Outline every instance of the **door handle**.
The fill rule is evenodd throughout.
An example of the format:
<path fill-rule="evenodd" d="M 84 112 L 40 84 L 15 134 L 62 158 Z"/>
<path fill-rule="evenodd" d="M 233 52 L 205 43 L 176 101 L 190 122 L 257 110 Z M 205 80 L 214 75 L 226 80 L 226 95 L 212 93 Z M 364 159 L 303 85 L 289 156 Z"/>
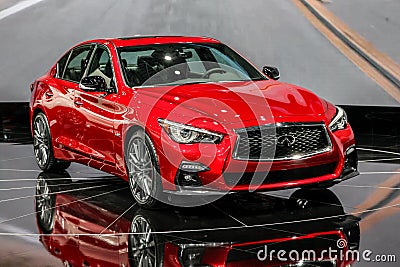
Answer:
<path fill-rule="evenodd" d="M 53 97 L 54 95 L 52 91 L 50 90 L 49 90 L 45 92 L 45 95 L 49 98 Z"/>
<path fill-rule="evenodd" d="M 74 102 L 75 106 L 79 107 L 83 105 L 83 103 L 81 99 L 79 98 L 75 98 Z"/>

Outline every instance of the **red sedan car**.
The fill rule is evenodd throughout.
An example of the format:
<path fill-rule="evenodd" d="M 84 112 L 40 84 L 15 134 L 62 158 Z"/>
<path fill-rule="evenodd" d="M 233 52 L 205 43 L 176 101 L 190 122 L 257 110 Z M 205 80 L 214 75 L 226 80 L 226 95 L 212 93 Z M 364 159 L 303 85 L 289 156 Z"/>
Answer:
<path fill-rule="evenodd" d="M 42 77 L 35 81 L 31 86 L 32 95 L 30 105 L 35 158 L 41 170 L 67 169 L 71 161 L 88 165 L 128 180 L 135 200 L 142 206 L 151 207 L 159 203 L 166 195 L 199 195 L 224 193 L 234 191 L 275 190 L 293 187 L 326 187 L 357 175 L 357 157 L 354 136 L 344 111 L 307 90 L 294 85 L 278 82 L 279 72 L 275 67 L 263 67 L 263 74 L 231 48 L 214 39 L 201 37 L 149 36 L 86 41 L 72 48 Z"/>

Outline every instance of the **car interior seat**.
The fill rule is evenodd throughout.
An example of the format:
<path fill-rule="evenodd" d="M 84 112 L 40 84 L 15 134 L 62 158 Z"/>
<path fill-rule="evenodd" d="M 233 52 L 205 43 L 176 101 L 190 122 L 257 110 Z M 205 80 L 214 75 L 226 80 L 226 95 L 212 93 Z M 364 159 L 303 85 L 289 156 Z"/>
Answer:
<path fill-rule="evenodd" d="M 187 63 L 186 59 L 181 56 L 179 51 L 165 52 L 167 51 L 157 51 L 157 50 L 152 53 L 152 57 L 157 59 L 161 64 L 161 68 L 163 69 L 164 77 L 168 83 L 174 82 L 188 78 L 189 70 L 189 66 Z"/>
<path fill-rule="evenodd" d="M 137 60 L 137 73 L 139 77 L 140 81 L 141 84 L 145 83 L 148 80 L 158 72 L 159 68 L 159 64 L 156 59 L 150 56 L 139 56 Z"/>
<path fill-rule="evenodd" d="M 121 62 L 122 68 L 126 76 L 127 82 L 129 85 L 130 86 L 137 86 L 141 84 L 141 82 L 138 74 L 134 70 L 130 70 L 128 67 L 128 63 L 126 59 L 121 59 Z"/>
<path fill-rule="evenodd" d="M 105 70 L 104 73 L 107 77 L 111 79 L 112 77 L 113 79 L 113 74 L 112 67 L 110 59 L 106 64 L 105 66 Z"/>
<path fill-rule="evenodd" d="M 98 76 L 102 77 L 106 81 L 107 87 L 108 88 L 110 88 L 112 84 L 111 83 L 113 74 L 111 65 L 111 61 L 108 61 L 105 66 L 104 72 L 103 70 L 102 72 L 101 67 L 99 63 L 97 62 L 94 63 L 97 65 L 92 65 L 91 68 L 92 71 L 93 69 L 95 70 L 88 74 L 88 77 L 94 76 Z"/>

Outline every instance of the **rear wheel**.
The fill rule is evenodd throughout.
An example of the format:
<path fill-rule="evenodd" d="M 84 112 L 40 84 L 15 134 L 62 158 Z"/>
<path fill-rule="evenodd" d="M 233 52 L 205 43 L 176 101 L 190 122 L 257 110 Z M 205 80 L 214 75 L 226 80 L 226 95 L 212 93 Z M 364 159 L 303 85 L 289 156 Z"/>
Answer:
<path fill-rule="evenodd" d="M 155 149 L 153 144 L 150 139 L 143 130 L 138 130 L 131 135 L 127 144 L 125 155 L 125 159 L 129 177 L 129 183 L 132 194 L 136 202 L 141 206 L 147 208 L 153 208 L 157 207 L 161 204 L 158 200 L 162 193 L 161 178 L 159 172 L 159 167 Z"/>
<path fill-rule="evenodd" d="M 46 117 L 43 113 L 39 112 L 35 117 L 33 121 L 33 134 L 34 152 L 36 161 L 41 170 L 47 171 L 64 170 L 70 166 L 71 162 L 65 161 L 57 160 L 54 156 L 51 137 L 48 122 Z"/>

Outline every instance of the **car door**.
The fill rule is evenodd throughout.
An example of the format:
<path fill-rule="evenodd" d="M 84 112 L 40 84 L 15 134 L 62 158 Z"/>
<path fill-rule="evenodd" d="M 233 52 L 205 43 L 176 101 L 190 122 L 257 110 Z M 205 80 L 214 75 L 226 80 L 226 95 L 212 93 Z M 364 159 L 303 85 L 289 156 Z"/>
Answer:
<path fill-rule="evenodd" d="M 83 45 L 72 49 L 62 57 L 56 66 L 57 70 L 54 79 L 49 83 L 49 87 L 45 94 L 46 101 L 52 101 L 53 104 L 50 106 L 52 110 L 49 114 L 49 122 L 51 129 L 54 145 L 64 149 L 59 151 L 71 150 L 75 151 L 78 150 L 81 137 L 77 130 L 79 125 L 85 124 L 84 118 L 76 111 L 74 100 L 74 92 L 79 86 L 80 79 L 86 67 L 89 58 L 95 45 Z M 69 157 L 67 151 L 65 156 Z"/>
<path fill-rule="evenodd" d="M 92 55 L 86 71 L 83 77 L 100 76 L 107 82 L 107 92 L 101 91 L 84 90 L 79 88 L 75 88 L 74 99 L 75 107 L 84 118 L 86 123 L 78 125 L 76 130 L 81 137 L 82 151 L 96 161 L 89 163 L 93 166 L 109 172 L 114 172 L 115 164 L 115 158 L 114 143 L 115 139 L 114 130 L 115 106 L 114 101 L 117 92 L 114 80 L 114 72 L 110 53 L 107 47 L 102 45 L 97 45 Z"/>

